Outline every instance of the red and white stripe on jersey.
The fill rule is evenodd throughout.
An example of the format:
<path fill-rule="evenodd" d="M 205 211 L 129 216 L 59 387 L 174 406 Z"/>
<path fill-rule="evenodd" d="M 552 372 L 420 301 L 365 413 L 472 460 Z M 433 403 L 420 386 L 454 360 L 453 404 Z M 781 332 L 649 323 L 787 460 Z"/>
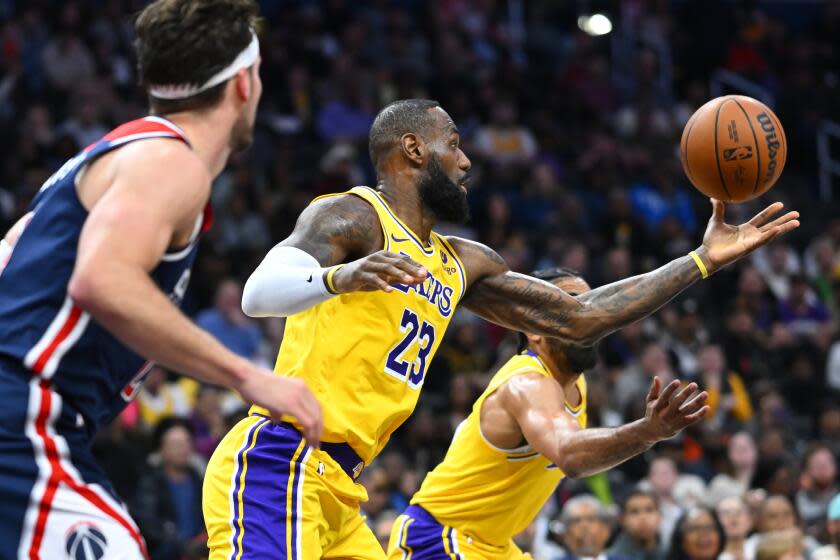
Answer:
<path fill-rule="evenodd" d="M 24 365 L 43 378 L 48 379 L 53 376 L 62 358 L 81 337 L 90 319 L 90 315 L 76 306 L 68 294 L 60 310 L 36 345 L 31 348 L 24 358 Z"/>
<path fill-rule="evenodd" d="M 182 140 L 189 146 L 190 144 L 184 132 L 172 123 L 164 119 L 153 116 L 149 116 L 144 118 L 135 120 L 120 126 L 110 132 L 97 142 L 86 147 L 85 152 L 102 142 L 108 142 L 113 147 L 128 142 L 139 139 L 154 138 L 158 137 L 163 138 L 176 138 Z"/>
<path fill-rule="evenodd" d="M 137 545 L 143 557 L 148 557 L 145 543 L 138 528 L 122 506 L 98 485 L 86 484 L 70 461 L 69 447 L 65 439 L 56 433 L 53 426 L 61 411 L 61 397 L 50 389 L 49 382 L 43 379 L 33 378 L 30 382 L 30 390 L 25 433 L 32 443 L 39 474 L 30 496 L 30 503 L 24 518 L 23 530 L 17 558 L 35 560 L 41 559 L 41 549 L 45 541 L 48 519 L 57 494 L 61 488 L 69 489 L 94 508 L 97 513 L 104 516 L 124 529 Z"/>

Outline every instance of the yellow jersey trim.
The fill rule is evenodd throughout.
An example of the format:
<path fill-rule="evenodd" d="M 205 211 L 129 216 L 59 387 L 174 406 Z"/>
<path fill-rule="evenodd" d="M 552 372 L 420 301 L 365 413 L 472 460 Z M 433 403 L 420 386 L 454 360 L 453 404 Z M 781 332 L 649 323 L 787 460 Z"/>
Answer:
<path fill-rule="evenodd" d="M 443 236 L 434 232 L 433 235 L 437 238 L 446 251 L 454 260 L 459 269 L 462 282 L 462 288 L 460 302 L 466 293 L 467 285 L 467 277 L 466 270 L 461 260 L 458 256 L 456 252 L 447 239 Z"/>
<path fill-rule="evenodd" d="M 434 248 L 433 235 L 430 239 L 430 243 L 426 246 L 419 238 L 393 211 L 388 204 L 376 190 L 366 186 L 360 187 L 361 188 L 366 189 L 372 193 L 380 202 L 388 214 L 392 217 L 395 222 L 409 237 L 425 255 L 430 256 L 434 254 Z"/>

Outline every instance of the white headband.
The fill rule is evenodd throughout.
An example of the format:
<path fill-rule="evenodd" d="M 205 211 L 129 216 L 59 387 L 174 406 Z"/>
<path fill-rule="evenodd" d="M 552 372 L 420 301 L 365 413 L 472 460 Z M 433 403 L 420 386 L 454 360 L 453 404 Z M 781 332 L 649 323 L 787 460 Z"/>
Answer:
<path fill-rule="evenodd" d="M 191 97 L 209 89 L 231 78 L 240 70 L 251 66 L 256 63 L 260 51 L 258 38 L 252 30 L 252 39 L 248 46 L 237 56 L 231 64 L 221 70 L 210 78 L 203 84 L 199 86 L 190 84 L 151 85 L 148 90 L 149 94 L 158 99 L 170 100 L 185 99 Z"/>

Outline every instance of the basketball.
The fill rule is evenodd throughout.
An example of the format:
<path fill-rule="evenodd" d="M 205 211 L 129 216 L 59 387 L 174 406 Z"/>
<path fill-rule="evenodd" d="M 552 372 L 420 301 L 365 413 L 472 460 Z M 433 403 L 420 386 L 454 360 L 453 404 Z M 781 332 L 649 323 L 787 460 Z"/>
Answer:
<path fill-rule="evenodd" d="M 687 122 L 682 133 L 680 155 L 684 171 L 691 183 L 706 196 L 719 199 L 726 202 L 743 202 L 760 196 L 766 192 L 776 183 L 785 165 L 787 150 L 785 134 L 781 124 L 777 117 L 767 106 L 755 99 L 739 95 L 728 95 L 711 100 L 698 109 Z"/>

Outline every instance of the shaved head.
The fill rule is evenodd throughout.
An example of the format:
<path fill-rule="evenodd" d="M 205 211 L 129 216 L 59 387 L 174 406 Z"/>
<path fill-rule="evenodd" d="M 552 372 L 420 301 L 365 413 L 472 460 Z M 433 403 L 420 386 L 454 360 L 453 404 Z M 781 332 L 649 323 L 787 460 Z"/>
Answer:
<path fill-rule="evenodd" d="M 369 134 L 369 154 L 374 167 L 378 167 L 382 157 L 394 147 L 398 145 L 402 136 L 408 133 L 413 133 L 423 137 L 425 133 L 434 122 L 434 117 L 429 110 L 441 106 L 437 101 L 422 99 L 407 99 L 397 101 L 388 105 L 379 112 L 374 121 Z"/>

